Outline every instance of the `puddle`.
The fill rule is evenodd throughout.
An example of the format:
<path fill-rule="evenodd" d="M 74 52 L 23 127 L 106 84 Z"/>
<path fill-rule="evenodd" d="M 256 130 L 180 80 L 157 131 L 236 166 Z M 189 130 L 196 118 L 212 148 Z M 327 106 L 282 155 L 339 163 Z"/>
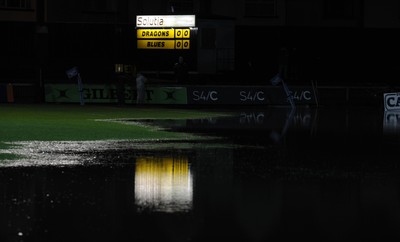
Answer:
<path fill-rule="evenodd" d="M 18 142 L 13 149 L 3 149 L 11 154 L 16 153 L 26 158 L 5 160 L 0 165 L 0 241 L 203 241 L 228 239 L 244 241 L 282 241 L 303 239 L 325 241 L 361 240 L 399 238 L 400 212 L 398 149 L 400 129 L 397 120 L 397 114 L 385 114 L 379 110 L 361 109 L 310 109 L 292 111 L 286 109 L 244 110 L 231 117 L 189 120 L 140 120 L 144 124 L 171 131 L 193 133 L 208 139 L 188 140 L 149 140 L 145 141 L 113 140 L 90 142 Z"/>

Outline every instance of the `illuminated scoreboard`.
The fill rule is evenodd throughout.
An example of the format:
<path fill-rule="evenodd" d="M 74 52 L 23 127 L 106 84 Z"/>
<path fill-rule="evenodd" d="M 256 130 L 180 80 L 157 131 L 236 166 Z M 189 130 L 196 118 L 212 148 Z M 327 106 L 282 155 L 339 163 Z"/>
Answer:
<path fill-rule="evenodd" d="M 137 49 L 190 49 L 191 35 L 191 31 L 195 26 L 195 15 L 161 15 L 157 16 L 149 15 L 137 16 L 136 20 L 137 42 Z"/>
<path fill-rule="evenodd" d="M 139 49 L 190 49 L 190 34 L 191 30 L 188 28 L 184 29 L 137 29 L 137 45 Z"/>

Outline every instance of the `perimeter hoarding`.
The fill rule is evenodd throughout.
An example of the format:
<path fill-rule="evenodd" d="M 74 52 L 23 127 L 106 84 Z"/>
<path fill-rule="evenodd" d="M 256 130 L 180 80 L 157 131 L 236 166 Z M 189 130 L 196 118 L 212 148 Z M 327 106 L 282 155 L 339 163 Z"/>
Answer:
<path fill-rule="evenodd" d="M 204 86 L 206 87 L 199 86 L 195 87 L 187 87 L 188 104 L 227 104 L 250 105 L 270 104 L 281 105 L 288 105 L 289 103 L 286 94 L 282 88 L 278 87 L 250 86 Z M 293 93 L 295 104 L 316 104 L 316 99 L 314 91 L 311 87 L 292 87 L 291 90 Z"/>
<path fill-rule="evenodd" d="M 400 112 L 400 93 L 384 93 L 384 110 L 387 111 L 396 111 Z"/>
<path fill-rule="evenodd" d="M 151 104 L 161 104 L 222 105 L 289 105 L 288 99 L 284 91 L 279 87 L 249 86 L 146 86 L 146 103 Z M 86 103 L 118 103 L 118 90 L 116 85 L 109 85 L 83 84 L 83 96 Z M 77 86 L 73 84 L 45 84 L 45 98 L 46 102 L 66 103 L 79 103 L 80 98 Z M 293 93 L 295 104 L 304 105 L 312 105 L 316 104 L 316 97 L 312 87 L 305 86 L 303 87 L 290 87 Z M 136 103 L 136 88 L 130 85 L 126 85 L 124 89 L 124 99 L 125 103 Z"/>
<path fill-rule="evenodd" d="M 150 87 L 152 86 L 146 88 L 146 103 L 151 104 L 187 104 L 186 88 L 182 87 Z M 80 97 L 79 91 L 76 85 L 70 84 L 45 84 L 45 101 L 51 103 L 79 103 Z M 118 103 L 118 90 L 116 85 L 107 85 L 83 84 L 83 97 L 86 103 Z M 136 89 L 126 84 L 123 94 L 125 103 L 135 104 L 137 95 Z"/>

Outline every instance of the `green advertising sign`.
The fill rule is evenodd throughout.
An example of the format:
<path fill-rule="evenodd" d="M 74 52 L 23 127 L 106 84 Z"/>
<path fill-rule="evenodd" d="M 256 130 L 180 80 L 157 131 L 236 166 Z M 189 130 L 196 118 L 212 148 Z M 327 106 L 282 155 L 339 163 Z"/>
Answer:
<path fill-rule="evenodd" d="M 187 92 L 185 87 L 152 87 L 150 86 L 146 88 L 146 103 L 153 104 L 187 104 Z M 85 103 L 117 103 L 119 90 L 118 90 L 116 85 L 111 85 L 83 84 L 82 94 Z M 45 84 L 45 101 L 51 103 L 79 103 L 80 101 L 78 86 L 73 84 Z M 136 90 L 130 86 L 126 85 L 123 91 L 124 101 L 128 104 L 136 104 Z"/>
<path fill-rule="evenodd" d="M 186 87 L 155 87 L 153 88 L 151 87 L 147 89 L 146 101 L 149 103 L 160 104 L 187 104 L 187 94 Z"/>

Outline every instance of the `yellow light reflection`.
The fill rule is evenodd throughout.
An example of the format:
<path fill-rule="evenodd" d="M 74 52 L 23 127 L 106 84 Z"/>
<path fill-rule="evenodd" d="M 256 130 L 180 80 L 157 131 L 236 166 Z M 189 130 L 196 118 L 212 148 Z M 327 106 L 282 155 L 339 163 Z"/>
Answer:
<path fill-rule="evenodd" d="M 190 170 L 188 159 L 184 157 L 177 158 L 167 157 L 139 157 L 136 159 L 135 182 L 135 204 L 142 210 L 147 209 L 155 211 L 170 212 L 176 212 L 187 211 L 192 208 L 193 191 L 192 176 Z"/>

